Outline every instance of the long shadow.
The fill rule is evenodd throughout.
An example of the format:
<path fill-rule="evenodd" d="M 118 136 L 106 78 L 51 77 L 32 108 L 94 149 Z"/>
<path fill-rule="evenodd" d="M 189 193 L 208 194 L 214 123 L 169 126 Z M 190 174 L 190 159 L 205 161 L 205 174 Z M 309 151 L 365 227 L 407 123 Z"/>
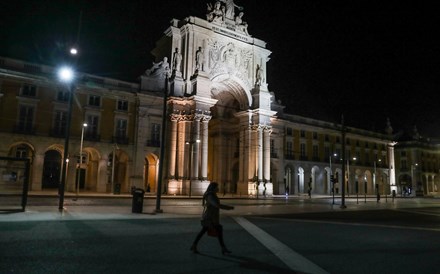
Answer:
<path fill-rule="evenodd" d="M 0 214 L 7 214 L 20 213 L 25 211 L 22 209 L 1 209 L 0 207 Z"/>
<path fill-rule="evenodd" d="M 217 256 L 202 253 L 198 253 L 197 255 L 230 262 L 238 263 L 241 268 L 246 268 L 246 269 L 262 271 L 266 273 L 287 274 L 300 274 L 300 272 L 297 272 L 274 265 L 265 263 L 254 259 L 249 257 L 235 255 Z"/>

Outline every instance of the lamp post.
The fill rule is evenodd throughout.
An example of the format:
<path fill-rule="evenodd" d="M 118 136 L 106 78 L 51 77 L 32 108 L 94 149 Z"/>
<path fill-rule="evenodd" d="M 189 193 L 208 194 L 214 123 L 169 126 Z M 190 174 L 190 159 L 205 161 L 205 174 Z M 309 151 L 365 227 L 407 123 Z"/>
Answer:
<path fill-rule="evenodd" d="M 71 68 L 67 67 L 62 67 L 58 72 L 59 79 L 67 85 L 69 89 L 68 96 L 68 111 L 66 124 L 65 131 L 65 139 L 63 160 L 64 162 L 62 166 L 62 175 L 61 182 L 59 186 L 59 210 L 63 210 L 64 202 L 64 197 L 65 191 L 67 166 L 68 154 L 68 150 L 70 135 L 70 126 L 72 114 L 72 100 L 74 89 L 73 78 L 74 80 L 74 72 Z"/>
<path fill-rule="evenodd" d="M 345 131 L 344 118 L 342 114 L 341 121 L 341 125 L 342 153 L 342 176 L 343 176 L 341 184 L 341 203 L 340 208 L 344 209 L 346 208 L 345 201 L 345 168 L 346 170 L 345 163 L 345 133 L 346 135 Z"/>
<path fill-rule="evenodd" d="M 114 184 L 115 174 L 115 168 L 116 154 L 116 150 L 120 149 L 119 148 L 116 143 L 113 146 L 112 163 L 111 183 L 111 193 L 115 194 Z"/>
<path fill-rule="evenodd" d="M 160 208 L 161 200 L 161 196 L 163 177 L 164 160 L 165 154 L 165 139 L 166 141 L 165 135 L 166 133 L 167 109 L 168 87 L 169 69 L 164 72 L 165 79 L 164 88 L 163 100 L 162 127 L 161 132 L 160 155 L 159 170 L 158 179 L 156 193 L 156 205 L 155 212 L 157 213 L 161 213 L 164 211 Z"/>
<path fill-rule="evenodd" d="M 80 148 L 80 152 L 79 156 L 80 158 L 79 165 L 77 170 L 76 187 L 76 199 L 78 199 L 79 192 L 80 178 L 82 166 L 83 150 L 83 149 L 84 129 L 87 127 L 87 123 L 83 123 L 82 128 L 81 135 Z"/>
<path fill-rule="evenodd" d="M 414 171 L 418 165 L 418 163 L 414 163 L 416 164 L 412 164 L 411 167 L 411 188 L 413 187 L 414 175 Z M 416 191 L 417 189 L 417 185 L 416 186 Z M 417 184 L 417 182 L 415 183 Z"/>
<path fill-rule="evenodd" d="M 335 204 L 335 178 L 333 178 L 332 165 L 332 155 L 330 155 L 329 158 L 330 177 L 330 181 L 332 185 L 331 184 L 332 189 L 332 193 L 333 199 L 332 204 Z M 335 153 L 334 152 L 333 156 L 337 157 L 337 154 Z"/>

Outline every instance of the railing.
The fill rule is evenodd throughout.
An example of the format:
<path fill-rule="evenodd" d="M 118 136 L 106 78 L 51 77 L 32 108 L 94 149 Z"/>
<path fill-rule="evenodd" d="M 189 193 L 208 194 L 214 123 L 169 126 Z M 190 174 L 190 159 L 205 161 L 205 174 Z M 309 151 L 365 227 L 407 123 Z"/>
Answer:
<path fill-rule="evenodd" d="M 160 147 L 160 140 L 147 140 L 146 145 L 146 146 L 153 147 Z"/>

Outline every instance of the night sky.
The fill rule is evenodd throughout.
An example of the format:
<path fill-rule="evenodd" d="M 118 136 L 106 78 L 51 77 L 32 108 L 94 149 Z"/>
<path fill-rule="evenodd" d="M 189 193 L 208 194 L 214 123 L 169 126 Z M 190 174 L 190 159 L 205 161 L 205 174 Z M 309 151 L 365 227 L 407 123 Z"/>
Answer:
<path fill-rule="evenodd" d="M 332 122 L 339 122 L 343 113 L 347 125 L 382 132 L 389 116 L 395 132 L 403 130 L 411 131 L 415 124 L 424 137 L 440 137 L 440 95 L 440 74 L 439 17 L 440 11 L 435 4 L 424 4 L 420 1 L 323 1 L 304 0 L 281 1 L 235 0 L 236 4 L 244 7 L 244 19 L 249 25 L 248 30 L 251 35 L 267 42 L 267 47 L 272 53 L 267 69 L 269 88 L 286 107 L 286 112 Z M 79 70 L 103 76 L 133 81 L 152 65 L 153 58 L 150 52 L 169 25 L 171 18 L 182 19 L 188 16 L 197 16 L 205 19 L 206 5 L 215 1 L 198 0 L 118 1 L 37 1 L 3 1 L 0 5 L 0 55 L 50 65 L 58 64 L 69 46 L 78 40 L 81 52 L 78 62 Z M 78 24 L 81 13 L 81 30 L 78 36 Z"/>

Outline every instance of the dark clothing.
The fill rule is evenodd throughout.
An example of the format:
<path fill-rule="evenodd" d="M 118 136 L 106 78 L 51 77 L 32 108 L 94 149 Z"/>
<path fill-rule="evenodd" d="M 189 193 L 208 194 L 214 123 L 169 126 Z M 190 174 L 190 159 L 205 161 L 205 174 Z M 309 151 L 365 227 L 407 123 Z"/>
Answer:
<path fill-rule="evenodd" d="M 221 204 L 219 199 L 217 196 L 215 191 L 210 192 L 206 192 L 203 197 L 204 213 L 203 211 L 201 223 L 202 228 L 196 237 L 193 244 L 194 250 L 202 236 L 207 232 L 209 228 L 213 226 L 216 230 L 218 235 L 217 237 L 220 245 L 223 249 L 227 250 L 224 243 L 223 238 L 223 228 L 220 224 L 220 209 L 224 209 L 229 210 L 234 208 L 231 206 Z"/>
<path fill-rule="evenodd" d="M 220 221 L 220 212 L 219 214 L 220 209 L 231 209 L 231 207 L 226 205 L 221 205 L 220 201 L 215 192 L 208 192 L 204 194 L 203 200 L 204 208 L 205 206 L 204 212 L 202 216 L 202 226 L 208 226 L 213 225 L 215 226 L 220 224 L 219 219 Z"/>

